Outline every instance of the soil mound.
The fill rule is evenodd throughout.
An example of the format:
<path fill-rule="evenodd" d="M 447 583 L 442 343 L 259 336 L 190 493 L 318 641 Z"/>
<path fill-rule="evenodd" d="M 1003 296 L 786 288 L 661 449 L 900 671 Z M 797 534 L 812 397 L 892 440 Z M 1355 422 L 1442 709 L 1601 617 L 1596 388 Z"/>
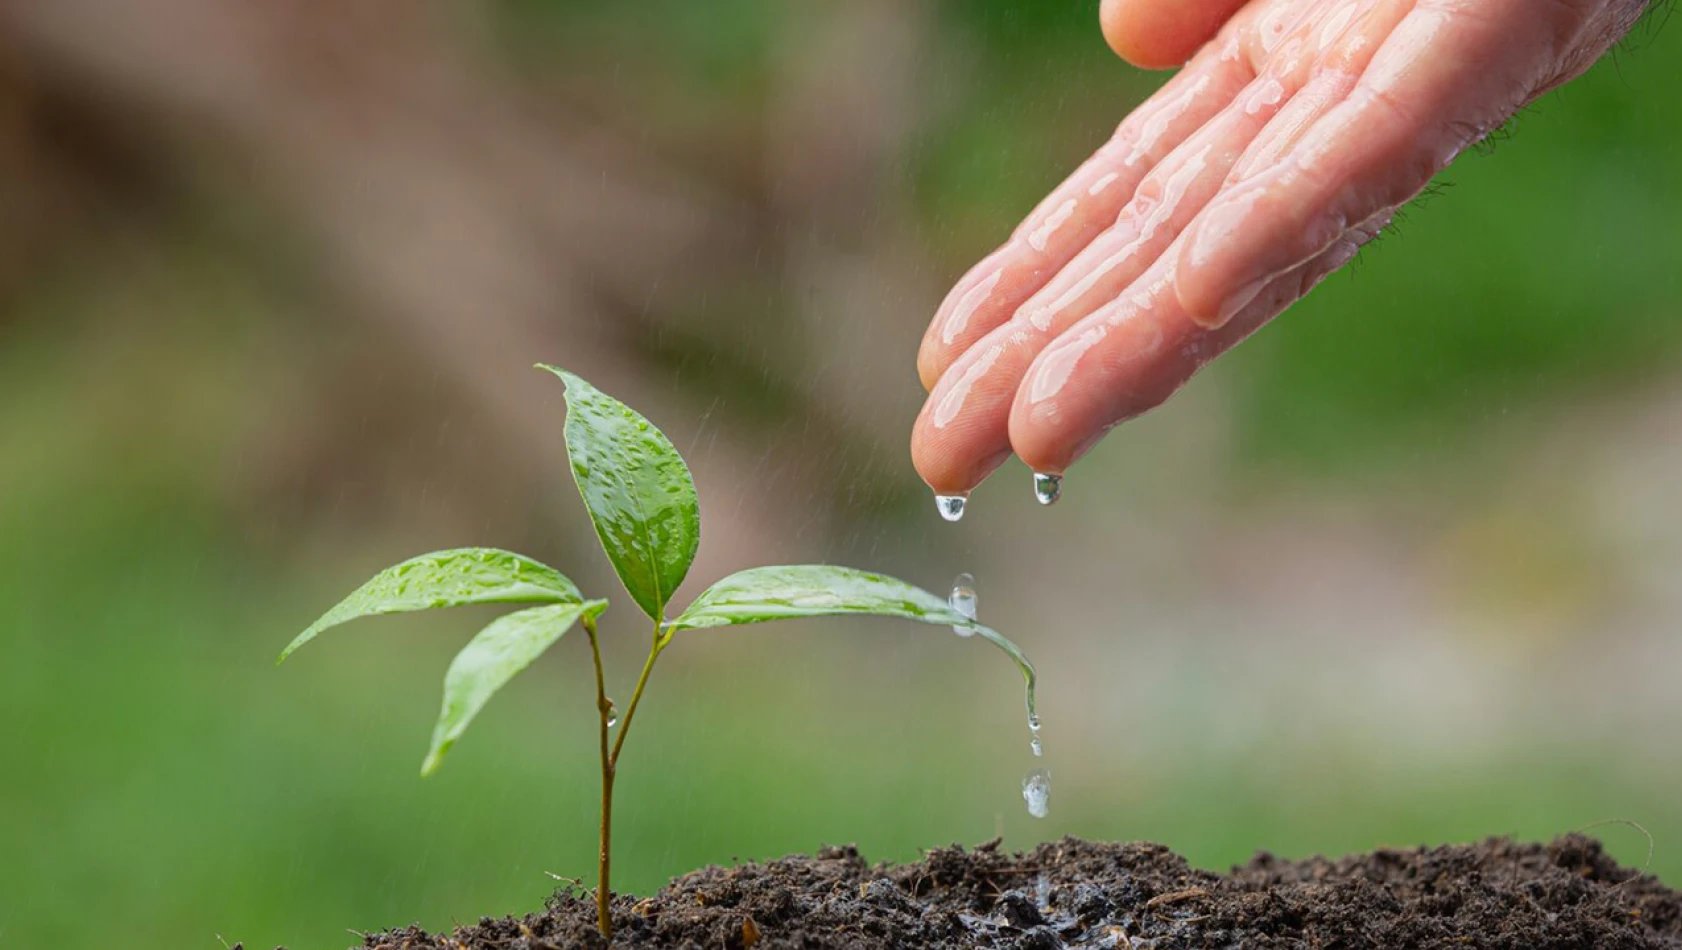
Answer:
<path fill-rule="evenodd" d="M 709 867 L 676 879 L 650 899 L 615 898 L 616 947 L 709 950 L 842 950 L 935 950 L 1097 948 L 1176 950 L 1183 948 L 1499 948 L 1503 950 L 1682 950 L 1682 895 L 1649 876 L 1617 866 L 1594 840 L 1573 834 L 1543 846 L 1496 838 L 1472 845 L 1381 851 L 1335 860 L 1284 861 L 1263 853 L 1225 876 L 1196 870 L 1164 847 L 1148 844 L 1101 844 L 1067 838 L 1021 854 L 1002 853 L 995 844 L 935 850 L 915 864 L 870 866 L 852 847 L 728 868 Z M 362 946 L 387 950 L 540 950 L 606 947 L 595 929 L 595 907 L 587 891 L 555 894 L 544 912 L 521 918 L 490 919 L 437 937 L 412 927 L 368 936 Z"/>

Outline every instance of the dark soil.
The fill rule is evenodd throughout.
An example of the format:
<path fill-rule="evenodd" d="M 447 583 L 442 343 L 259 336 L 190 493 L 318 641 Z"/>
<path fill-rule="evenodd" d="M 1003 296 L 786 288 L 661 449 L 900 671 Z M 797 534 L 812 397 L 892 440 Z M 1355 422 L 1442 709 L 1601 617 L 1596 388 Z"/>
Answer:
<path fill-rule="evenodd" d="M 1164 847 L 1146 844 L 1109 845 L 1065 839 L 1020 855 L 1001 853 L 995 845 L 937 850 L 915 865 L 871 867 L 852 848 L 729 868 L 712 867 L 681 877 L 649 899 L 616 898 L 616 947 L 734 950 L 905 948 L 909 950 L 1104 948 L 1325 948 L 1509 948 L 1513 950 L 1589 950 L 1682 949 L 1682 895 L 1639 872 L 1618 867 L 1593 839 L 1570 835 L 1546 846 L 1493 839 L 1476 845 L 1379 852 L 1337 860 L 1285 861 L 1263 854 L 1225 876 L 1195 870 Z M 366 937 L 363 947 L 387 950 L 536 950 L 602 947 L 589 892 L 557 893 L 545 912 L 518 919 L 486 919 L 442 937 L 411 928 Z"/>

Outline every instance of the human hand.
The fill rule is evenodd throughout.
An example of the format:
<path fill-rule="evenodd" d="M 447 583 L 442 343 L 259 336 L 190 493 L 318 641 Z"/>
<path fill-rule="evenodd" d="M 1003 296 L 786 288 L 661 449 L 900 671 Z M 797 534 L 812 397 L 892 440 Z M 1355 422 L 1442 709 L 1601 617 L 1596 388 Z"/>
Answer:
<path fill-rule="evenodd" d="M 1034 210 L 1004 245 L 966 273 L 942 303 L 923 340 L 917 367 L 929 394 L 911 438 L 914 465 L 938 495 L 965 495 L 1014 452 L 1035 472 L 1059 476 L 1113 426 L 1159 405 L 1202 366 L 1238 343 L 1351 259 L 1436 173 L 1533 99 L 1583 72 L 1639 19 L 1646 0 L 1253 0 L 1239 9 L 1242 0 L 1104 0 L 1105 36 L 1120 54 L 1144 66 L 1167 65 L 1202 47 L 1184 69 L 1122 123 L 1115 135 Z"/>

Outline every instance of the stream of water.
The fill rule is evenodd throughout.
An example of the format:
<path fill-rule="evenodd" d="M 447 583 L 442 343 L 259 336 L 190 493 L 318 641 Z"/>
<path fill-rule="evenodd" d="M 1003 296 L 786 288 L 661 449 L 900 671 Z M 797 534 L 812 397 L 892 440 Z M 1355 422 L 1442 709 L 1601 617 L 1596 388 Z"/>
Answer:
<path fill-rule="evenodd" d="M 1035 767 L 1023 780 L 1022 793 L 1029 814 L 1036 818 L 1046 818 L 1049 812 L 1050 771 L 1042 767 Z M 979 601 L 975 576 L 966 572 L 954 579 L 948 601 L 953 611 L 972 621 L 977 621 Z M 1026 690 L 1027 722 L 1030 734 L 1030 749 L 1036 758 L 1043 757 L 1042 726 L 1036 708 L 1035 681 L 1030 675 Z M 953 625 L 953 632 L 962 637 L 972 637 L 977 631 L 973 627 Z"/>

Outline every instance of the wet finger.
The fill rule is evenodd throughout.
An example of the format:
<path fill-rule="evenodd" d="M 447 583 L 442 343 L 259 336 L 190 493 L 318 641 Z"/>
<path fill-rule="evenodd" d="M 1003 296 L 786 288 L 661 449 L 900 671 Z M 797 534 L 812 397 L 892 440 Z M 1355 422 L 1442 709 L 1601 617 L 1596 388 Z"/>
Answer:
<path fill-rule="evenodd" d="M 1012 402 L 1008 435 L 1014 452 L 1036 472 L 1061 475 L 1113 427 L 1162 404 L 1203 366 L 1240 342 L 1350 260 L 1361 246 L 1387 224 L 1390 212 L 1385 211 L 1341 235 L 1317 257 L 1274 279 L 1223 327 L 1211 329 L 1190 318 L 1175 293 L 1173 256 L 1165 258 L 1128 293 L 1076 325 L 1045 349 L 1029 369 Z"/>
<path fill-rule="evenodd" d="M 1255 171 L 1216 200 L 1194 226 L 1179 256 L 1176 293 L 1187 315 L 1202 325 L 1218 327 L 1245 308 L 1275 277 L 1319 256 L 1342 235 L 1350 223 L 1411 199 L 1462 150 L 1495 127 L 1551 75 L 1546 62 L 1573 33 L 1566 4 L 1532 5 L 1526 0 L 1491 0 L 1472 13 L 1467 5 L 1446 0 L 1420 0 L 1383 38 L 1351 92 L 1312 123 L 1277 162 Z"/>
<path fill-rule="evenodd" d="M 1003 422 L 1014 394 L 1014 379 L 1019 379 L 1033 353 L 1010 338 L 1015 324 L 1000 328 L 969 351 L 943 376 L 923 407 L 913 427 L 911 450 L 913 464 L 924 482 L 939 495 L 967 494 L 1010 456 L 1010 447 Z"/>
<path fill-rule="evenodd" d="M 1127 118 L 1110 140 L 1046 198 L 1019 226 L 1009 241 L 966 273 L 946 296 L 926 331 L 918 354 L 918 371 L 925 388 L 930 389 L 959 356 L 1006 320 L 1089 242 L 1113 223 L 1119 210 L 1130 200 L 1141 179 L 1176 147 L 1225 107 L 1255 77 L 1251 59 L 1237 51 L 1225 56 L 1213 50 L 1183 70 Z"/>
<path fill-rule="evenodd" d="M 1168 247 L 1220 187 L 1234 161 L 1277 110 L 1287 84 L 1301 79 L 1268 75 L 1258 79 L 1214 120 L 1192 136 L 1148 174 L 1113 226 L 1096 238 L 1009 319 L 962 353 L 936 383 L 913 429 L 913 461 L 922 477 L 938 491 L 949 494 L 970 491 L 1009 455 L 1008 419 L 1017 386 L 1040 350 L 1060 333 L 1125 291 Z"/>
<path fill-rule="evenodd" d="M 1335 13 L 1343 0 L 1322 0 L 1306 5 L 1289 41 L 1276 43 L 1268 66 L 1218 115 L 1169 154 L 1145 177 L 1113 226 L 1098 236 L 1006 321 L 957 357 L 935 386 L 913 430 L 913 460 L 923 478 L 939 492 L 951 494 L 971 490 L 1010 454 L 1009 413 L 1018 386 L 1038 352 L 1065 330 L 1121 294 L 1162 255 L 1222 185 L 1235 161 L 1307 80 L 1312 62 L 1305 39 L 1318 34 L 1320 20 Z"/>
<path fill-rule="evenodd" d="M 1263 169 L 1278 163 L 1301 139 L 1315 123 L 1348 97 L 1383 41 L 1414 6 L 1417 0 L 1363 0 L 1338 4 L 1299 38 L 1302 46 L 1298 54 L 1313 58 L 1313 74 L 1256 139 L 1231 171 L 1231 184 L 1251 178 Z"/>
<path fill-rule="evenodd" d="M 1313 59 L 1288 45 L 1226 108 L 1161 161 L 1144 179 L 1110 228 L 1099 235 L 1018 309 L 1017 318 L 1053 336 L 1120 294 L 1172 243 L 1218 193 L 1239 160 L 1278 123 L 1283 110 L 1292 108 L 1316 65 Z M 1310 34 L 1317 30 L 1317 20 L 1311 17 L 1300 28 Z M 1326 1 L 1319 6 L 1334 10 L 1339 3 Z"/>

